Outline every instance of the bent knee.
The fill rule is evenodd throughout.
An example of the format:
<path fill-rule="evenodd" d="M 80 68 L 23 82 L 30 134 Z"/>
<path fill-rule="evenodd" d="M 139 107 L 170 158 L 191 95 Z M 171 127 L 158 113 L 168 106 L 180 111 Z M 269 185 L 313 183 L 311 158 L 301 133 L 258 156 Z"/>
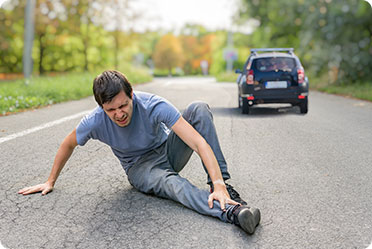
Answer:
<path fill-rule="evenodd" d="M 209 105 L 205 102 L 201 101 L 195 101 L 193 102 L 187 106 L 186 110 L 185 108 L 184 117 L 190 118 L 188 117 L 195 117 L 195 115 L 199 115 L 203 117 L 207 116 L 212 116 Z"/>
<path fill-rule="evenodd" d="M 204 109 L 209 110 L 210 108 L 208 104 L 208 103 L 201 101 L 195 101 L 191 103 L 190 103 L 186 109 L 198 110 L 202 110 Z"/>

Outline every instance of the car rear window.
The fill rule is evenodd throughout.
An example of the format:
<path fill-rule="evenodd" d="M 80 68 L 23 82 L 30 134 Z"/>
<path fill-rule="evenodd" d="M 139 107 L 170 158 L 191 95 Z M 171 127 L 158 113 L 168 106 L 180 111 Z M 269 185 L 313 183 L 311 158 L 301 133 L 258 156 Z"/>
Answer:
<path fill-rule="evenodd" d="M 269 57 L 265 58 L 258 58 L 253 61 L 253 66 L 258 70 L 262 72 L 276 71 L 279 70 L 287 71 L 292 72 L 290 71 L 295 70 L 296 66 L 295 60 L 294 58 L 284 57 Z"/>

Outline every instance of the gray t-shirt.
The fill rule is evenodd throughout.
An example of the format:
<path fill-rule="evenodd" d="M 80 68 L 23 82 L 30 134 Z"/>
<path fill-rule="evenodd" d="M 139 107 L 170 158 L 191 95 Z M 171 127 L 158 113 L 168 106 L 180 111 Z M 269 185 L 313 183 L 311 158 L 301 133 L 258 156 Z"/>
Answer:
<path fill-rule="evenodd" d="M 116 124 L 109 118 L 101 107 L 97 107 L 93 112 L 83 118 L 78 125 L 76 130 L 77 140 L 78 144 L 82 146 L 90 139 L 96 139 L 110 146 L 114 154 L 116 155 L 124 169 L 126 171 L 144 154 L 149 151 L 158 147 L 165 142 L 169 134 L 169 130 L 176 122 L 180 117 L 180 112 L 169 102 L 163 98 L 152 94 L 136 91 L 133 95 L 133 112 L 131 121 L 129 125 L 125 127 L 121 127 Z"/>

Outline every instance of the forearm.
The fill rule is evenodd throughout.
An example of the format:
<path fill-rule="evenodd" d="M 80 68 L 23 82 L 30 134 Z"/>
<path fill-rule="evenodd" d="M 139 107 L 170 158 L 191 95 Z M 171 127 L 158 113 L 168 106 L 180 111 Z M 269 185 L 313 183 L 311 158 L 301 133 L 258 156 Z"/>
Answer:
<path fill-rule="evenodd" d="M 53 166 L 48 179 L 48 182 L 54 186 L 55 183 L 61 171 L 73 152 L 75 147 L 77 146 L 76 137 L 76 132 L 75 130 L 65 138 L 58 150 L 54 161 Z"/>
<path fill-rule="evenodd" d="M 216 158 L 210 146 L 206 143 L 203 145 L 199 147 L 197 152 L 202 160 L 206 168 L 212 182 L 213 183 L 219 183 L 218 185 L 224 186 L 224 183 L 221 171 Z"/>
<path fill-rule="evenodd" d="M 238 204 L 235 201 L 231 200 L 225 184 L 223 180 L 221 171 L 213 151 L 209 145 L 206 142 L 205 145 L 201 145 L 198 149 L 198 153 L 202 159 L 210 177 L 213 184 L 213 193 L 210 194 L 208 198 L 208 204 L 211 209 L 213 206 L 213 201 L 216 200 L 220 203 L 221 210 L 226 211 L 225 206 L 227 204 L 234 205 Z"/>
<path fill-rule="evenodd" d="M 214 192 L 208 196 L 208 204 L 211 209 L 213 206 L 213 200 L 218 200 L 221 206 L 221 210 L 225 210 L 225 204 L 235 205 L 238 203 L 230 199 L 230 198 L 223 180 L 221 170 L 219 166 L 216 158 L 213 151 L 210 146 L 200 134 L 188 123 L 181 117 L 173 126 L 172 128 L 175 133 L 193 150 L 198 154 L 203 162 L 212 181 L 214 186 Z"/>
<path fill-rule="evenodd" d="M 226 189 L 224 185 L 221 171 L 216 158 L 213 151 L 210 146 L 200 134 L 186 121 L 181 117 L 175 124 L 172 128 L 177 135 L 193 150 L 198 154 L 203 162 L 212 181 L 213 182 L 221 182 L 220 186 Z"/>
<path fill-rule="evenodd" d="M 53 166 L 47 181 L 53 185 L 53 187 L 61 171 L 73 152 L 74 148 L 64 144 L 62 144 L 58 150 L 54 161 Z"/>

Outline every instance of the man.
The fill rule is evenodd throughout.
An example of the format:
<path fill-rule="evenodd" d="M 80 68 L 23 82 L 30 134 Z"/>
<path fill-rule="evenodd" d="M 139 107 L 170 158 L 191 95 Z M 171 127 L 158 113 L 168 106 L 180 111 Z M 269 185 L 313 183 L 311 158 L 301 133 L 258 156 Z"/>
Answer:
<path fill-rule="evenodd" d="M 163 98 L 152 94 L 140 92 L 133 92 L 131 85 L 123 74 L 117 71 L 106 71 L 94 78 L 93 89 L 95 99 L 99 106 L 90 114 L 82 119 L 77 127 L 65 138 L 57 152 L 49 178 L 45 183 L 22 189 L 19 193 L 25 195 L 40 192 L 44 195 L 52 191 L 55 183 L 62 169 L 77 145 L 83 146 L 89 139 L 97 139 L 102 142 L 108 144 L 126 172 L 129 181 L 137 190 L 147 193 L 174 200 L 202 214 L 217 217 L 224 221 L 238 225 L 249 234 L 253 234 L 260 221 L 260 210 L 248 207 L 231 185 L 225 184 L 225 180 L 230 178 L 225 160 L 221 151 L 209 107 L 204 103 L 197 102 L 190 105 L 185 111 L 182 116 L 176 108 Z M 198 189 L 187 180 L 178 175 L 190 158 L 194 150 L 199 155 L 208 176 L 208 182 L 211 187 L 211 193 L 205 190 Z"/>

